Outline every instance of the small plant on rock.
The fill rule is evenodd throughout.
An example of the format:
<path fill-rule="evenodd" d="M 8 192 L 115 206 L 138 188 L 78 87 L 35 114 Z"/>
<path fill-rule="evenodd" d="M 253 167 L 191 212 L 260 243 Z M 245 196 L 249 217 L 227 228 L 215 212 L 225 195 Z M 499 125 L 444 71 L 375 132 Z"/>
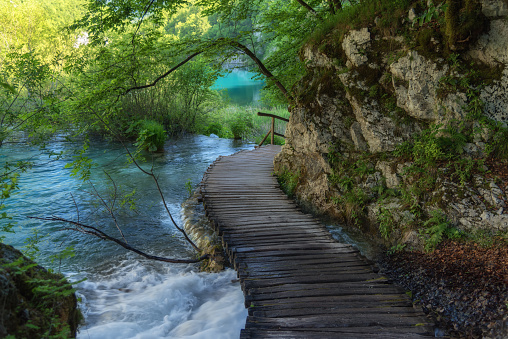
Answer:
<path fill-rule="evenodd" d="M 391 234 L 393 230 L 394 221 L 393 218 L 392 213 L 387 209 L 380 207 L 380 208 L 377 214 L 377 218 L 379 223 L 379 230 L 384 239 L 388 239 Z"/>
<path fill-rule="evenodd" d="M 277 177 L 277 180 L 282 190 L 290 197 L 294 197 L 295 190 L 299 180 L 300 175 L 299 171 L 295 173 L 290 172 L 285 166 L 281 172 L 276 173 Z"/>
<path fill-rule="evenodd" d="M 425 229 L 420 232 L 423 237 L 425 243 L 424 248 L 426 252 L 432 252 L 437 246 L 444 238 L 456 239 L 461 237 L 462 233 L 458 230 L 450 225 L 450 223 L 442 210 L 435 210 L 430 213 L 431 217 L 424 224 Z"/>

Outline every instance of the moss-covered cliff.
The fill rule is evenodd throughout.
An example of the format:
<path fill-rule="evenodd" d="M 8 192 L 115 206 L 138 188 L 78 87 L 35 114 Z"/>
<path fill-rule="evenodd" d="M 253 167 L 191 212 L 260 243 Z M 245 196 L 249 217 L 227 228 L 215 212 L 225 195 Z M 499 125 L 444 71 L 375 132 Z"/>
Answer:
<path fill-rule="evenodd" d="M 508 3 L 503 0 L 465 1 L 367 1 L 363 12 L 348 12 L 328 23 L 300 51 L 307 64 L 307 74 L 295 87 L 296 99 L 286 133 L 286 144 L 275 162 L 276 173 L 292 180 L 293 193 L 302 205 L 313 212 L 341 219 L 389 246 L 431 250 L 445 237 L 471 236 L 481 240 L 496 236 L 506 239 L 508 232 L 508 128 Z"/>
<path fill-rule="evenodd" d="M 413 292 L 413 297 L 450 336 L 474 338 L 506 338 L 508 319 L 506 272 L 508 231 L 508 0 L 389 1 L 364 0 L 360 6 L 346 8 L 332 20 L 319 27 L 299 53 L 307 65 L 307 73 L 294 88 L 296 100 L 286 132 L 286 144 L 273 163 L 282 186 L 310 212 L 340 220 L 390 249 L 383 266 L 386 274 Z"/>

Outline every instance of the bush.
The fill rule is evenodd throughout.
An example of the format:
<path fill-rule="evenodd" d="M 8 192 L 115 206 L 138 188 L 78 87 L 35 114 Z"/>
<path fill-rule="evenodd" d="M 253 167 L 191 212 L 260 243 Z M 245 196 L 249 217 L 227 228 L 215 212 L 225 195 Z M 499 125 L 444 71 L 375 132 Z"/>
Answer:
<path fill-rule="evenodd" d="M 159 123 L 151 120 L 144 120 L 140 125 L 135 145 L 136 146 L 141 149 L 145 149 L 151 152 L 155 152 L 160 151 L 163 149 L 166 138 L 166 133 L 163 126 Z"/>
<path fill-rule="evenodd" d="M 240 139 L 245 138 L 248 134 L 253 128 L 254 127 L 251 116 L 246 114 L 244 115 L 238 115 L 233 119 L 230 121 L 229 125 L 234 138 L 235 139 Z"/>

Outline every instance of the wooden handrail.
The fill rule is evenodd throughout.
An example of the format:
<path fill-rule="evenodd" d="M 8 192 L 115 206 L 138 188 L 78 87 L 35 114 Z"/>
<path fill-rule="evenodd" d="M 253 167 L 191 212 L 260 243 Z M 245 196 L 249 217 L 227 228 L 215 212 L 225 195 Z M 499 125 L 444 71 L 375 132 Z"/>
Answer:
<path fill-rule="evenodd" d="M 260 112 L 257 113 L 258 117 L 259 116 L 271 117 L 271 128 L 258 146 L 258 147 L 262 145 L 270 134 L 271 134 L 271 143 L 273 146 L 274 142 L 274 136 L 276 135 L 285 138 L 285 136 L 276 132 L 275 131 L 275 119 L 278 119 L 287 122 L 289 122 L 289 120 L 285 118 L 272 114 Z"/>
<path fill-rule="evenodd" d="M 281 120 L 288 122 L 289 122 L 289 119 L 284 118 L 276 115 L 267 113 L 259 112 L 256 114 L 259 116 L 263 116 L 270 117 Z"/>

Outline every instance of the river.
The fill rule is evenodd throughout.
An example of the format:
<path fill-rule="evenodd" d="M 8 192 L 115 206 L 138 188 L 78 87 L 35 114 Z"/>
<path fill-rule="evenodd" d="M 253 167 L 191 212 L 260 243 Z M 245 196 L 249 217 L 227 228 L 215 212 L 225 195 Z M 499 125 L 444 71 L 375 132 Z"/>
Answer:
<path fill-rule="evenodd" d="M 84 222 L 103 227 L 112 235 L 119 236 L 109 216 L 97 210 L 97 200 L 89 194 L 95 192 L 92 186 L 70 176 L 70 170 L 63 167 L 69 159 L 50 160 L 49 152 L 71 151 L 77 145 L 62 141 L 50 142 L 44 151 L 21 144 L 3 144 L 0 161 L 30 159 L 37 165 L 20 178 L 20 190 L 7 201 L 7 212 L 16 218 L 15 234 L 9 236 L 6 242 L 19 248 L 34 229 L 39 231 L 39 235 L 51 234 L 39 243 L 39 263 L 61 272 L 74 281 L 84 278 L 87 280 L 76 285 L 81 307 L 85 316 L 85 323 L 80 329 L 78 338 L 237 338 L 247 315 L 240 285 L 233 281 L 237 275 L 230 269 L 218 274 L 200 273 L 196 265 L 171 264 L 148 261 L 113 244 L 78 233 L 59 231 L 62 225 L 28 219 L 27 216 L 59 216 Z M 171 224 L 151 179 L 127 162 L 125 152 L 119 145 L 94 141 L 86 153 L 100 165 L 92 171 L 91 181 L 103 197 L 107 197 L 108 188 L 113 187 L 103 169 L 115 180 L 118 190 L 126 193 L 136 189 L 137 211 L 119 211 L 118 220 L 129 243 L 152 254 L 161 256 L 187 258 L 193 255 L 191 248 Z M 185 184 L 189 179 L 196 187 L 207 167 L 220 155 L 227 155 L 243 149 L 252 148 L 254 144 L 197 135 L 167 142 L 163 153 L 153 159 L 154 170 L 158 175 L 170 209 L 179 224 L 183 223 L 181 205 L 189 197 Z M 74 258 L 51 262 L 50 255 L 69 245 L 74 245 L 76 254 Z"/>

